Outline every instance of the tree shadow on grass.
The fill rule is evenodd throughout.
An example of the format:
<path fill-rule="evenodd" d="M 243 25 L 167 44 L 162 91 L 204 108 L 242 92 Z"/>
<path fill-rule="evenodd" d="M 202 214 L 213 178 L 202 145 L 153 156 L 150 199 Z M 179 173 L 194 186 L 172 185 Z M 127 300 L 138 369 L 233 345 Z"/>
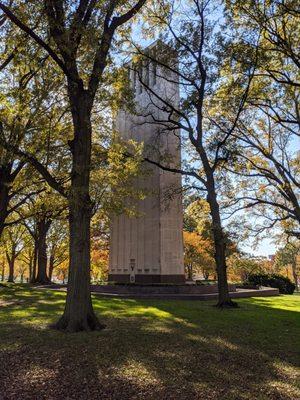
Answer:
<path fill-rule="evenodd" d="M 244 302 L 238 311 L 219 311 L 212 307 L 211 303 L 193 302 L 99 299 L 95 299 L 95 307 L 109 328 L 101 332 L 83 333 L 68 335 L 46 329 L 50 319 L 44 314 L 48 310 L 53 320 L 60 311 L 61 304 L 45 304 L 54 301 L 61 302 L 61 297 L 36 293 L 32 302 L 26 304 L 28 316 L 34 307 L 40 315 L 39 326 L 34 325 L 15 317 L 0 327 L 1 338 L 0 381 L 1 399 L 146 399 L 285 399 L 294 400 L 298 397 L 295 386 L 296 356 L 291 340 L 296 335 L 295 312 L 275 309 L 270 310 L 267 306 Z M 287 323 L 290 327 L 289 335 L 282 332 Z M 17 306 L 10 305 L 12 315 Z"/>

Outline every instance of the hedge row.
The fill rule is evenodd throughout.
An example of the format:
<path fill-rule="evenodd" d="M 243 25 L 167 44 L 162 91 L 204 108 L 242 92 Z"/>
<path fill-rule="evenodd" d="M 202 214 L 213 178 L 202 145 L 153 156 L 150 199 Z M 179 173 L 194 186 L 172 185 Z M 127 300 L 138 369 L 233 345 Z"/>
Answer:
<path fill-rule="evenodd" d="M 293 293 L 295 289 L 295 284 L 288 278 L 281 275 L 273 274 L 251 274 L 248 278 L 247 282 L 244 282 L 247 284 L 263 286 L 278 288 L 280 293 L 283 294 L 293 294 Z"/>

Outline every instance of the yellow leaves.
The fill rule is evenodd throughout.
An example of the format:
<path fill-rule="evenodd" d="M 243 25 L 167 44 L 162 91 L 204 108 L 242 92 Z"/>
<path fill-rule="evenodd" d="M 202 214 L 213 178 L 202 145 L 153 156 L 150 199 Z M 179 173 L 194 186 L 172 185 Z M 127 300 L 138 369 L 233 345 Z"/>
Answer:
<path fill-rule="evenodd" d="M 143 144 L 139 144 L 132 140 L 124 141 L 115 134 L 113 140 L 108 149 L 102 149 L 102 163 L 100 166 L 99 159 L 100 155 L 95 156 L 95 165 L 99 166 L 92 171 L 91 178 L 92 188 L 91 192 L 92 196 L 97 201 L 101 200 L 98 204 L 101 208 L 102 215 L 106 215 L 112 212 L 117 213 L 124 212 L 129 215 L 136 215 L 135 207 L 132 205 L 135 201 L 128 201 L 128 199 L 134 200 L 143 199 L 145 196 L 145 192 L 134 184 L 134 180 L 142 177 L 145 173 L 142 162 Z"/>
<path fill-rule="evenodd" d="M 209 205 L 206 201 L 202 199 L 198 199 L 189 205 L 185 211 L 185 213 L 187 217 L 192 219 L 196 225 L 196 229 L 197 233 L 201 235 L 202 234 L 206 231 L 210 223 L 210 209 Z"/>
<path fill-rule="evenodd" d="M 111 112 L 115 115 L 119 109 L 126 107 L 127 109 L 133 107 L 133 96 L 132 91 L 129 84 L 129 67 L 125 67 L 116 69 L 111 77 L 111 83 L 110 104 Z"/>
<path fill-rule="evenodd" d="M 184 231 L 183 235 L 184 237 L 184 242 L 185 246 L 190 246 L 196 249 L 199 253 L 206 249 L 212 248 L 212 244 L 209 240 L 205 239 L 201 236 L 195 232 L 192 232 Z"/>
<path fill-rule="evenodd" d="M 107 279 L 109 259 L 108 240 L 107 238 L 99 237 L 101 238 L 94 237 L 92 241 L 91 262 L 91 276 L 94 281 L 101 281 Z"/>
<path fill-rule="evenodd" d="M 114 142 L 109 149 L 107 158 L 109 167 L 109 175 L 112 180 L 112 184 L 132 178 L 138 175 L 140 171 L 140 166 L 143 148 L 143 144 L 139 144 L 131 140 L 125 142 L 119 141 Z"/>
<path fill-rule="evenodd" d="M 190 232 L 184 231 L 183 234 L 184 239 L 184 243 L 185 265 L 192 264 L 199 267 L 207 267 L 214 266 L 213 251 L 214 246 L 212 240 L 206 239 L 200 235 L 195 232 Z"/>
<path fill-rule="evenodd" d="M 202 199 L 198 199 L 189 205 L 187 209 L 187 213 L 190 214 L 197 215 L 198 217 L 203 216 L 201 217 L 207 218 L 210 212 L 210 208 L 208 202 Z"/>

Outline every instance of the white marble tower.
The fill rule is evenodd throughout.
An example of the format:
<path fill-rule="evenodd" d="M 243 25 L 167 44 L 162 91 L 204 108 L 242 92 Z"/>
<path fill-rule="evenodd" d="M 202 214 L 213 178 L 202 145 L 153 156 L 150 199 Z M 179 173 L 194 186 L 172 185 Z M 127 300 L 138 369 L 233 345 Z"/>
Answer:
<path fill-rule="evenodd" d="M 136 179 L 134 183 L 136 187 L 152 192 L 143 200 L 136 201 L 135 205 L 140 217 L 129 217 L 125 215 L 114 216 L 111 225 L 110 261 L 109 268 L 109 281 L 122 282 L 151 283 L 183 283 L 185 279 L 183 259 L 183 219 L 182 200 L 180 192 L 181 186 L 181 175 L 165 171 L 146 162 L 145 167 L 152 172 Z M 176 74 L 151 62 L 144 62 L 138 66 L 130 64 L 130 83 L 134 93 L 138 116 L 129 114 L 121 110 L 117 115 L 116 127 L 121 137 L 144 143 L 144 155 L 150 159 L 169 167 L 180 167 L 181 160 L 179 132 L 170 131 L 168 123 L 161 125 L 155 121 L 168 120 L 168 114 L 165 109 L 165 105 L 150 91 L 154 92 L 177 108 L 179 100 L 179 87 Z M 177 60 L 172 50 L 159 42 L 146 49 L 152 54 L 161 55 L 176 68 Z M 166 200 L 166 193 L 172 194 Z"/>

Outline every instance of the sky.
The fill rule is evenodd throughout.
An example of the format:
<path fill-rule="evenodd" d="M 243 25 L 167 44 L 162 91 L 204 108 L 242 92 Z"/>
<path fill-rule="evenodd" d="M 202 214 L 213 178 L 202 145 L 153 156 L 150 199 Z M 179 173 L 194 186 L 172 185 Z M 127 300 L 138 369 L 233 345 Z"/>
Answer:
<path fill-rule="evenodd" d="M 266 239 L 261 239 L 259 245 L 256 247 L 249 245 L 242 246 L 242 250 L 246 251 L 248 253 L 258 256 L 264 256 L 268 257 L 270 255 L 275 254 L 276 250 L 276 246 L 272 242 L 272 240 L 265 238 Z"/>

